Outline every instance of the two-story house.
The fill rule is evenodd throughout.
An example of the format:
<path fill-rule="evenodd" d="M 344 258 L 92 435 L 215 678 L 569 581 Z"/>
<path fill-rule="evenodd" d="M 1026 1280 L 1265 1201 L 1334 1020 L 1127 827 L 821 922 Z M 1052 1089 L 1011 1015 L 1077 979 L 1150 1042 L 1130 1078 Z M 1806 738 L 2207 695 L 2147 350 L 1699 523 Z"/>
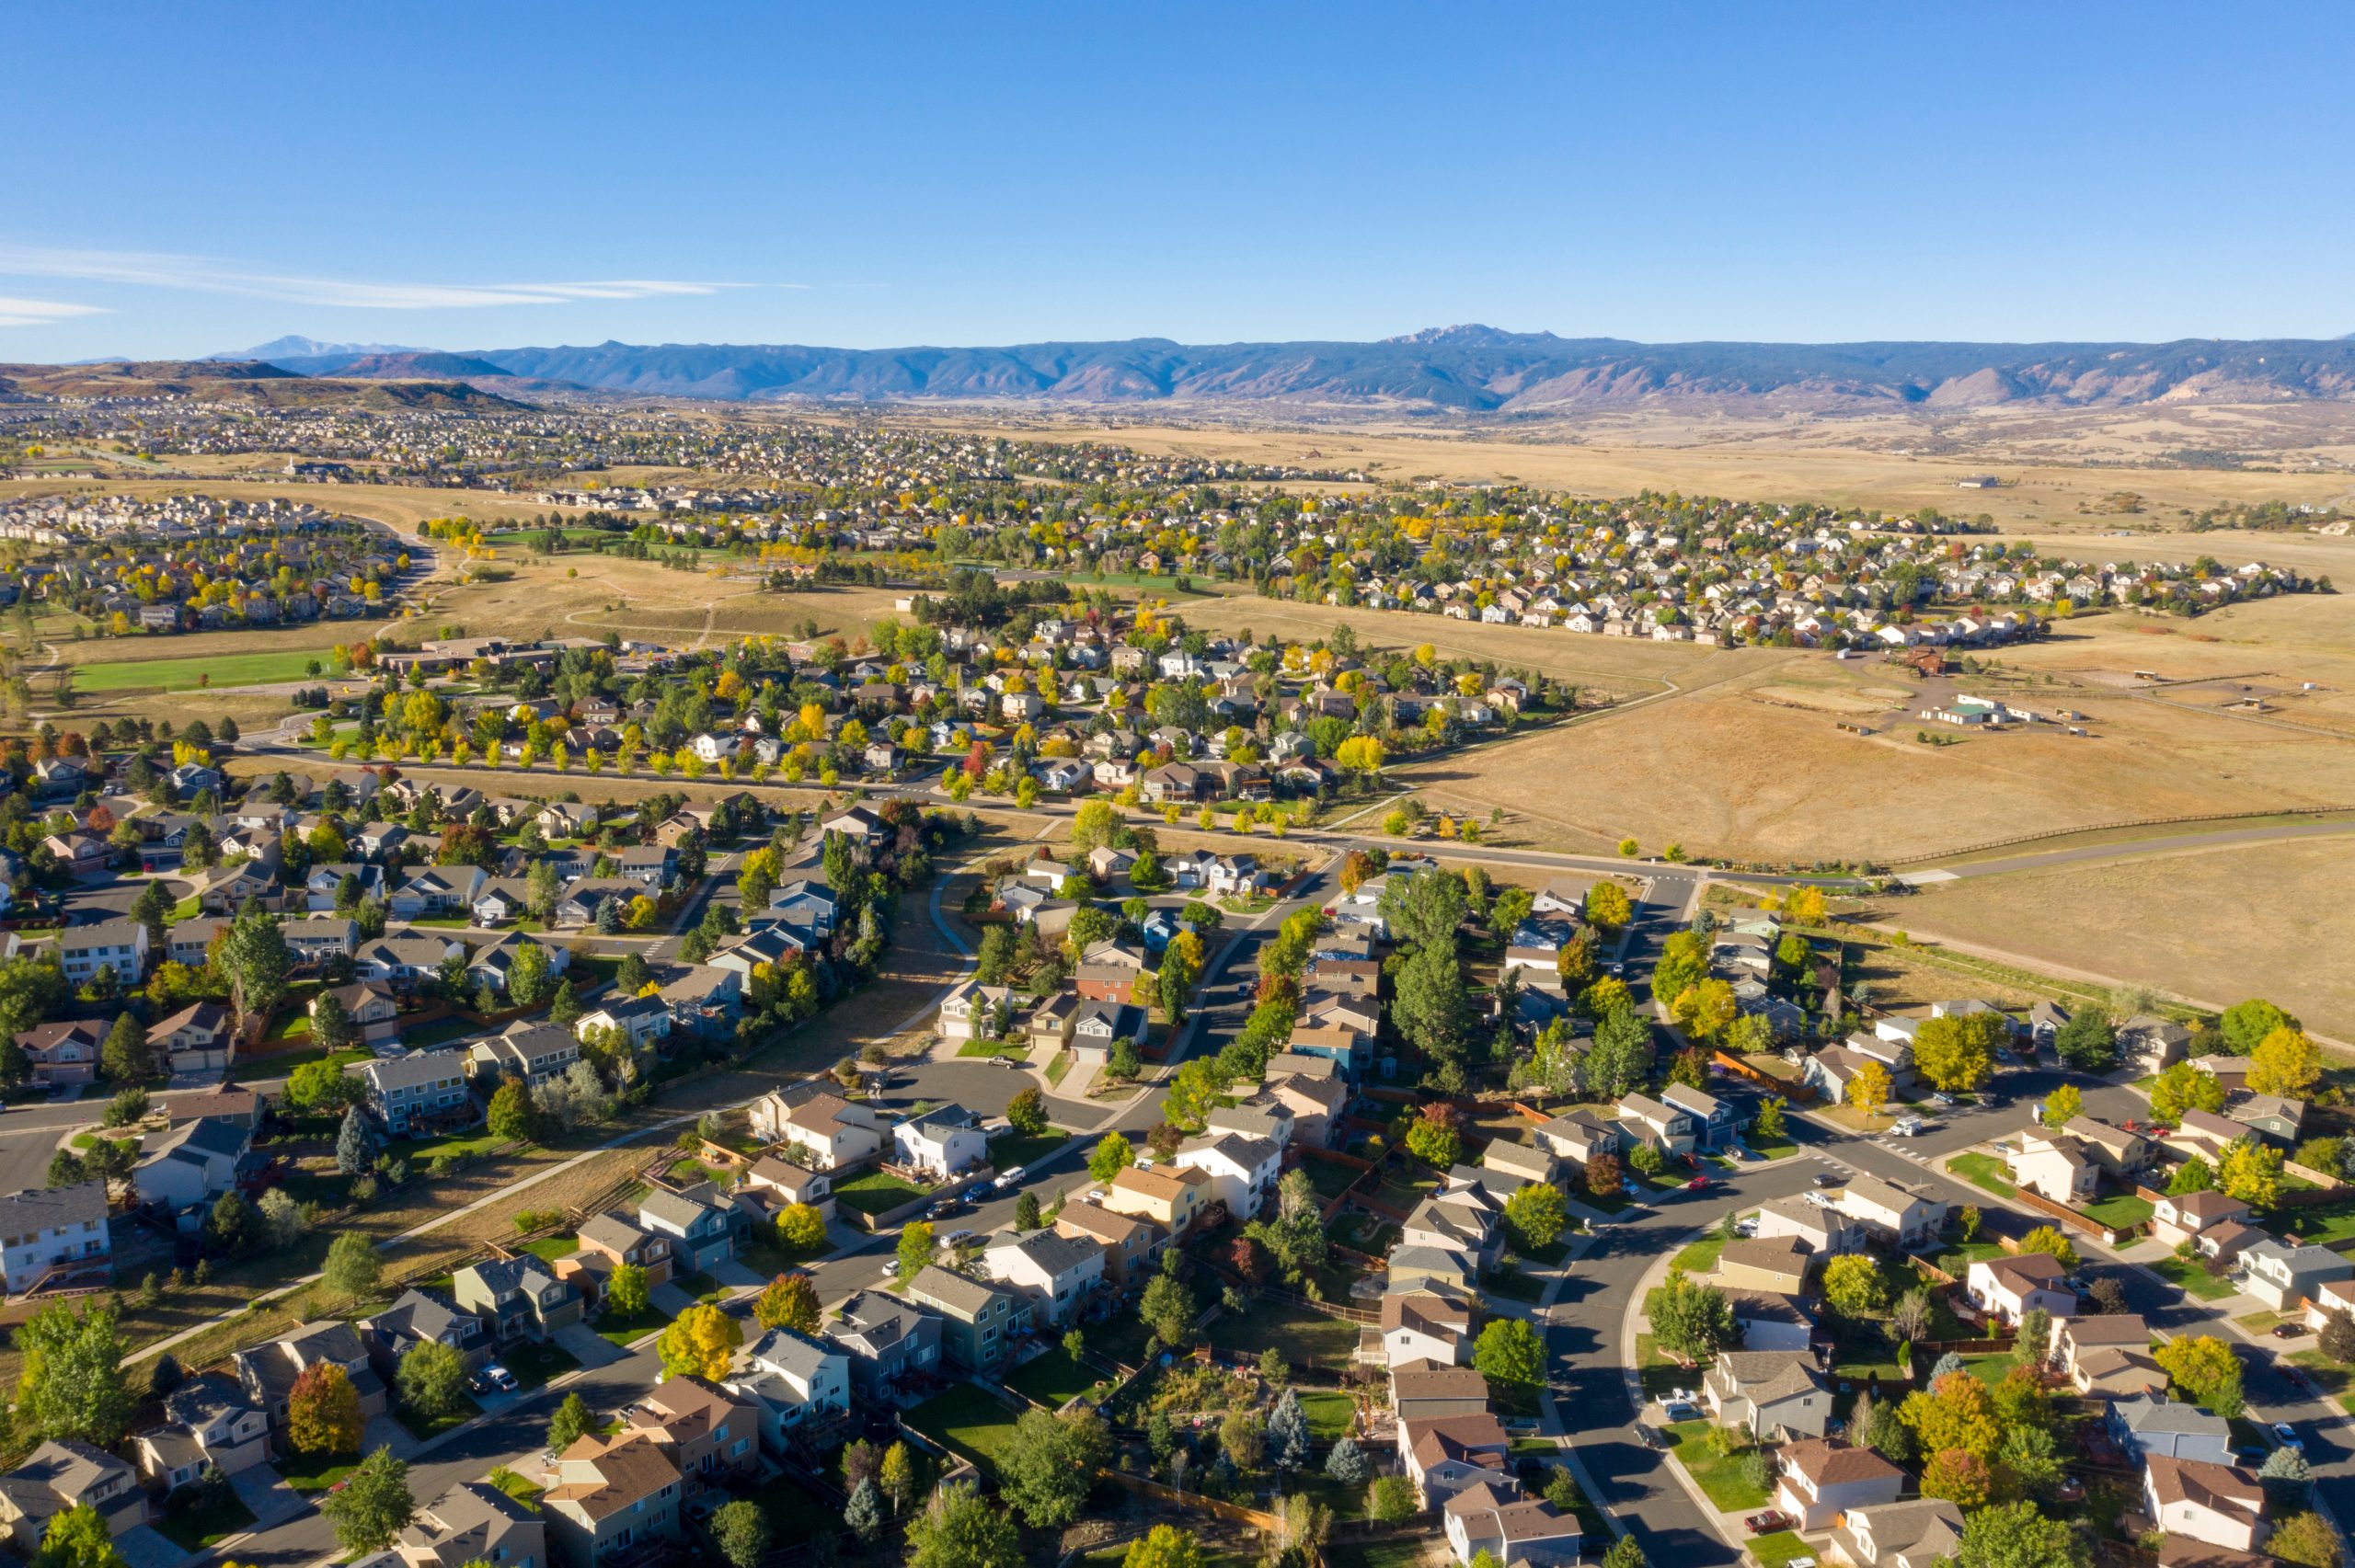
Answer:
<path fill-rule="evenodd" d="M 131 1436 L 130 1456 L 145 1483 L 167 1494 L 201 1480 L 208 1466 L 232 1476 L 269 1459 L 269 1419 L 235 1381 L 216 1372 L 198 1376 L 163 1399 L 161 1422 Z"/>
<path fill-rule="evenodd" d="M 1835 1207 L 1876 1237 L 1908 1250 L 1926 1242 L 1943 1227 L 1949 1205 L 1873 1177 L 1859 1174 L 1835 1194 Z"/>
<path fill-rule="evenodd" d="M 34 1085 L 49 1089 L 79 1086 L 93 1082 L 108 1025 L 97 1019 L 40 1024 L 14 1036 L 16 1044 L 26 1053 Z"/>
<path fill-rule="evenodd" d="M 616 1269 L 626 1265 L 643 1270 L 649 1288 L 669 1282 L 675 1271 L 676 1256 L 673 1236 L 644 1228 L 618 1212 L 608 1210 L 588 1218 L 578 1230 L 576 1251 L 553 1262 L 555 1276 L 580 1292 L 586 1309 L 601 1305 Z"/>
<path fill-rule="evenodd" d="M 1668 1156 L 1683 1156 L 1693 1151 L 1696 1137 L 1694 1118 L 1688 1113 L 1643 1094 L 1631 1093 L 1622 1098 L 1613 1112 L 1626 1139 L 1648 1143 Z"/>
<path fill-rule="evenodd" d="M 1563 1514 L 1545 1499 L 1517 1496 L 1518 1485 L 1509 1480 L 1475 1481 L 1448 1496 L 1442 1506 L 1442 1530 L 1457 1562 L 1467 1565 L 1482 1558 L 1503 1568 L 1568 1568 L 1581 1562 L 1581 1527 L 1575 1514 Z"/>
<path fill-rule="evenodd" d="M 370 1364 L 367 1348 L 356 1326 L 349 1322 L 322 1321 L 303 1323 L 277 1339 L 232 1355 L 233 1371 L 247 1400 L 267 1416 L 274 1431 L 282 1430 L 288 1418 L 288 1399 L 299 1376 L 315 1364 L 329 1364 L 341 1368 L 358 1394 L 362 1414 L 382 1414 L 385 1409 L 385 1385 Z"/>
<path fill-rule="evenodd" d="M 490 1091 L 504 1079 L 536 1085 L 561 1075 L 580 1057 L 580 1042 L 573 1033 L 561 1025 L 518 1019 L 498 1036 L 476 1041 L 466 1055 L 467 1072 Z"/>
<path fill-rule="evenodd" d="M 1831 1392 L 1809 1355 L 1800 1352 L 1721 1350 L 1703 1380 L 1703 1392 L 1713 1419 L 1722 1425 L 1741 1427 L 1760 1441 L 1784 1440 L 1777 1436 L 1821 1437 L 1831 1412 Z"/>
<path fill-rule="evenodd" d="M 390 1306 L 356 1322 L 373 1367 L 389 1385 L 396 1375 L 401 1357 L 420 1343 L 438 1343 L 458 1351 L 472 1368 L 488 1361 L 493 1337 L 488 1327 L 477 1314 L 462 1310 L 439 1290 L 412 1288 L 404 1291 Z"/>
<path fill-rule="evenodd" d="M 2266 1493 L 2255 1475 L 2236 1466 L 2161 1454 L 2145 1454 L 2142 1493 L 2144 1515 L 2159 1530 L 2241 1552 L 2256 1552 L 2270 1532 L 2265 1517 Z"/>
<path fill-rule="evenodd" d="M 748 1397 L 690 1374 L 672 1374 L 637 1398 L 625 1414 L 625 1431 L 650 1435 L 661 1443 L 684 1476 L 713 1482 L 726 1477 L 749 1474 L 758 1467 L 760 1442 L 756 1404 Z"/>
<path fill-rule="evenodd" d="M 1970 1263 L 1965 1278 L 1966 1294 L 1976 1306 L 2005 1322 L 2017 1324 L 2028 1310 L 2041 1310 L 2055 1318 L 2074 1316 L 2079 1309 L 2078 1294 L 2066 1284 L 2067 1268 L 2057 1259 L 2043 1253 L 2023 1253 L 1980 1259 Z"/>
<path fill-rule="evenodd" d="M 1428 1290 L 1398 1289 L 1383 1295 L 1376 1325 L 1382 1340 L 1385 1366 L 1394 1370 L 1413 1363 L 1430 1363 L 1453 1366 L 1468 1360 L 1472 1343 L 1472 1310 L 1468 1301 Z"/>
<path fill-rule="evenodd" d="M 1181 1241 L 1213 1198 L 1211 1173 L 1195 1166 L 1158 1165 L 1149 1168 L 1132 1165 L 1120 1171 L 1102 1190 L 1102 1206 L 1111 1212 L 1144 1219 L 1159 1226 L 1171 1242 Z"/>
<path fill-rule="evenodd" d="M 1723 1100 L 1684 1084 L 1671 1083 L 1660 1093 L 1660 1102 L 1691 1117 L 1694 1148 L 1705 1152 L 1719 1150 L 1734 1141 L 1739 1129 L 1734 1107 Z"/>
<path fill-rule="evenodd" d="M 2185 1194 L 2164 1196 L 2153 1205 L 2153 1236 L 2171 1248 L 2189 1241 L 2197 1246 L 2204 1235 L 2227 1223 L 2250 1224 L 2254 1213 L 2247 1203 L 2211 1189 Z"/>
<path fill-rule="evenodd" d="M 1778 1475 L 1774 1505 L 1795 1521 L 1797 1530 L 1811 1533 L 1835 1526 L 1849 1510 L 1897 1502 L 1905 1482 L 1904 1472 L 1872 1450 L 1821 1437 L 1788 1443 L 1775 1456 Z"/>
<path fill-rule="evenodd" d="M 88 925 L 66 927 L 58 936 L 56 947 L 60 969 L 65 980 L 75 989 L 92 983 L 102 969 L 110 971 L 120 986 L 126 990 L 144 982 L 151 947 L 147 929 L 141 921 L 125 918 L 106 920 Z"/>
<path fill-rule="evenodd" d="M 1582 1167 L 1598 1154 L 1619 1155 L 1624 1146 L 1624 1136 L 1617 1123 L 1594 1111 L 1580 1107 L 1556 1116 L 1537 1126 L 1533 1132 L 1538 1143 L 1562 1160 L 1574 1162 Z"/>
<path fill-rule="evenodd" d="M 144 1522 L 147 1503 L 132 1467 L 121 1459 L 75 1438 L 44 1440 L 20 1465 L 0 1475 L 0 1530 L 29 1559 L 38 1552 L 52 1519 L 74 1506 L 86 1505 L 100 1512 L 111 1538 Z"/>
<path fill-rule="evenodd" d="M 992 1236 L 982 1253 L 984 1265 L 994 1279 L 1020 1292 L 1032 1303 L 1034 1323 L 1059 1329 L 1073 1324 L 1105 1276 L 1105 1251 L 1092 1237 L 1069 1235 L 1059 1229 L 1019 1232 L 1001 1231 Z"/>
<path fill-rule="evenodd" d="M 495 1568 L 550 1568 L 543 1515 L 488 1481 L 459 1482 L 419 1510 L 393 1545 L 403 1568 L 464 1568 L 470 1562 L 490 1563 Z"/>
<path fill-rule="evenodd" d="M 879 1157 L 887 1145 L 889 1128 L 877 1113 L 820 1088 L 804 1085 L 788 1093 L 771 1092 L 753 1103 L 749 1115 L 754 1137 L 809 1150 L 808 1168 L 828 1172 Z"/>
<path fill-rule="evenodd" d="M 936 1180 L 945 1180 L 988 1162 L 988 1140 L 979 1115 L 952 1102 L 892 1124 L 891 1135 L 894 1160 Z"/>
<path fill-rule="evenodd" d="M 729 1392 L 752 1403 L 761 1442 L 774 1454 L 784 1455 L 799 1445 L 806 1459 L 811 1448 L 836 1435 L 850 1407 L 853 1358 L 844 1348 L 829 1340 L 814 1340 L 787 1329 L 768 1330 L 741 1353 L 741 1369 L 725 1381 Z"/>
<path fill-rule="evenodd" d="M 1229 1214 L 1238 1224 L 1258 1217 L 1263 1206 L 1271 1204 L 1281 1162 L 1281 1149 L 1268 1139 L 1222 1134 L 1198 1136 L 1181 1143 L 1173 1162 L 1179 1170 L 1201 1170 L 1210 1179 L 1212 1196 L 1225 1205 Z"/>
<path fill-rule="evenodd" d="M 2107 1431 L 2130 1462 L 2142 1462 L 2154 1457 L 2192 1459 L 2223 1466 L 2231 1463 L 2231 1433 L 2227 1421 L 2197 1406 L 2160 1393 L 2109 1401 L 2104 1418 Z"/>
<path fill-rule="evenodd" d="M 2090 1201 L 2097 1192 L 2100 1168 L 2079 1139 L 2068 1134 L 2024 1130 L 2006 1162 L 2014 1184 L 2058 1204 L 2080 1204 Z"/>
<path fill-rule="evenodd" d="M 638 1201 L 638 1227 L 647 1232 L 670 1238 L 674 1257 L 688 1270 L 704 1271 L 732 1259 L 735 1254 L 735 1229 L 732 1221 L 733 1208 L 715 1185 L 707 1181 L 676 1191 L 658 1187 L 649 1191 Z"/>
<path fill-rule="evenodd" d="M 1168 1238 L 1160 1226 L 1139 1216 L 1116 1213 L 1097 1201 L 1083 1200 L 1064 1204 L 1055 1219 L 1055 1229 L 1064 1236 L 1092 1241 L 1103 1251 L 1103 1279 L 1118 1290 L 1141 1288 L 1156 1267 Z"/>
<path fill-rule="evenodd" d="M 1832 1549 L 1838 1559 L 1854 1568 L 1938 1568 L 1959 1558 L 1964 1523 L 1960 1508 L 1944 1499 L 1922 1499 L 1848 1510 L 1832 1535 Z"/>
<path fill-rule="evenodd" d="M 936 1024 L 937 1031 L 945 1040 L 992 1038 L 1003 1034 L 1013 1017 L 1015 1000 L 1011 987 L 969 982 L 959 986 L 941 1001 Z"/>
<path fill-rule="evenodd" d="M 2244 1288 L 2279 1312 L 2302 1313 L 2305 1302 L 2317 1295 L 2323 1283 L 2355 1278 L 2355 1263 L 2341 1253 L 2316 1244 L 2292 1245 L 2269 1238 L 2246 1246 L 2239 1254 L 2240 1276 Z"/>
<path fill-rule="evenodd" d="M 1456 1494 L 1475 1484 L 1510 1484 L 1509 1457 L 1511 1441 L 1493 1413 L 1441 1417 L 1396 1424 L 1401 1466 L 1425 1508 L 1441 1507 Z"/>
<path fill-rule="evenodd" d="M 522 1340 L 546 1341 L 558 1330 L 580 1322 L 583 1311 L 580 1292 L 557 1278 L 542 1260 L 529 1253 L 510 1258 L 486 1260 L 460 1269 L 454 1277 L 451 1295 L 457 1307 L 486 1319 L 496 1343 L 503 1345 Z"/>
<path fill-rule="evenodd" d="M 847 1356 L 851 1385 L 862 1398 L 879 1403 L 896 1402 L 902 1392 L 939 1375 L 941 1328 L 939 1318 L 881 1292 L 857 1291 L 837 1305 L 821 1332 L 827 1346 Z"/>
<path fill-rule="evenodd" d="M 364 1102 L 371 1115 L 394 1137 L 409 1137 L 419 1129 L 471 1124 L 481 1113 L 467 1084 L 468 1056 L 459 1050 L 449 1047 L 414 1051 L 354 1064 L 346 1070 L 363 1084 Z"/>
<path fill-rule="evenodd" d="M 1005 1365 L 1014 1343 L 1028 1333 L 1033 1321 L 1029 1299 L 1011 1288 L 984 1283 L 927 1265 L 904 1285 L 906 1297 L 914 1305 L 928 1310 L 941 1320 L 941 1344 L 948 1363 L 967 1370 L 993 1374 Z"/>
<path fill-rule="evenodd" d="M 556 1458 L 554 1482 L 539 1499 L 550 1547 L 563 1568 L 598 1568 L 644 1551 L 649 1543 L 676 1539 L 684 1483 L 676 1464 L 660 1438 L 642 1431 L 626 1431 L 610 1437 L 585 1435 Z"/>
<path fill-rule="evenodd" d="M 240 1167 L 251 1148 L 252 1131 L 249 1126 L 231 1118 L 200 1117 L 147 1136 L 142 1146 L 143 1152 L 132 1172 L 132 1185 L 141 1201 L 175 1213 L 202 1205 L 237 1186 Z"/>

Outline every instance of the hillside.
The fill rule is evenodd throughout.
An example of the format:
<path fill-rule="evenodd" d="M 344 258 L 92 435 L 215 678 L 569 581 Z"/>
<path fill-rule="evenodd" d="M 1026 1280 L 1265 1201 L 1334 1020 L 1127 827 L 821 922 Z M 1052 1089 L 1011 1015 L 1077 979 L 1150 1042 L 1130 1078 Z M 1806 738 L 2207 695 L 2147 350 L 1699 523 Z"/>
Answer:
<path fill-rule="evenodd" d="M 1544 414 L 1663 404 L 1718 404 L 1834 411 L 2016 405 L 2098 408 L 2188 401 L 2232 402 L 2355 398 L 2355 341 L 2187 341 L 2166 344 L 1869 343 L 1815 345 L 1715 342 L 1661 345 L 1456 326 L 1370 343 L 1307 342 L 1187 346 L 1166 340 L 865 350 L 792 346 L 625 345 L 473 350 L 461 358 L 510 375 L 623 393 L 735 400 L 1020 399 L 1101 405 L 1166 401 L 1456 411 L 1470 414 Z M 281 361 L 303 372 L 342 374 L 378 357 L 323 355 Z"/>
<path fill-rule="evenodd" d="M 340 406 L 376 409 L 429 408 L 515 409 L 528 406 L 458 380 L 429 379 L 377 380 L 358 376 L 307 376 L 268 363 L 203 361 L 123 361 L 70 366 L 0 364 L 0 400 L 42 397 L 92 398 L 182 396 L 201 401 L 287 407 Z"/>

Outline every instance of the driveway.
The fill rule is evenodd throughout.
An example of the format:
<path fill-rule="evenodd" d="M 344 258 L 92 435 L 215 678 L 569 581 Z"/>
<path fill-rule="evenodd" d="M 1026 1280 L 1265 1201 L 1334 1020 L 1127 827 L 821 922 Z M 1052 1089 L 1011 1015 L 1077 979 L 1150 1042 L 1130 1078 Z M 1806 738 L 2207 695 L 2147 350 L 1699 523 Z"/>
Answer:
<path fill-rule="evenodd" d="M 258 1532 L 308 1511 L 311 1505 L 304 1497 L 289 1487 L 275 1469 L 267 1464 L 257 1464 L 230 1477 L 231 1486 L 239 1499 L 255 1516 L 256 1523 L 248 1528 Z"/>
<path fill-rule="evenodd" d="M 558 1329 L 554 1335 L 555 1343 L 576 1359 L 583 1368 L 597 1368 L 621 1359 L 626 1353 L 585 1325 L 577 1323 Z"/>
<path fill-rule="evenodd" d="M 114 1545 L 129 1568 L 175 1568 L 189 1559 L 189 1553 L 151 1526 L 142 1525 L 128 1530 L 115 1539 Z"/>

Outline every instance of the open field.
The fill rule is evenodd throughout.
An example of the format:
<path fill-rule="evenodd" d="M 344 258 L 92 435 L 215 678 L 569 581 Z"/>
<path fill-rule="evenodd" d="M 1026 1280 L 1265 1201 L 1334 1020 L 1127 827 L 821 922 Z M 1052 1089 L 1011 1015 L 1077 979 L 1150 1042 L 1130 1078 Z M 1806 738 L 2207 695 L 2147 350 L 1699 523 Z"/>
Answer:
<path fill-rule="evenodd" d="M 318 650 L 293 649 L 76 665 L 75 686 L 77 692 L 101 693 L 144 688 L 184 690 L 205 686 L 232 686 L 305 680 L 307 664 L 326 664 Z"/>
<path fill-rule="evenodd" d="M 2355 935 L 2355 913 L 2343 894 L 2355 881 L 2355 834 L 2168 854 L 2104 865 L 2068 865 L 1935 884 L 1891 913 L 1917 936 L 1944 936 L 2225 1005 L 2253 995 L 2269 997 L 2329 1036 L 2355 1039 L 2355 974 L 2347 965 L 2315 961 L 2315 955 L 2347 951 Z M 2286 940 L 2285 917 L 2295 929 L 2295 940 Z"/>
<path fill-rule="evenodd" d="M 202 458 L 171 461 L 189 469 L 190 476 L 149 479 L 62 481 L 31 479 L 0 480 L 0 498 L 27 495 L 83 495 L 115 494 L 155 497 L 198 493 L 250 500 L 292 499 L 305 501 L 335 512 L 381 521 L 408 534 L 422 520 L 460 515 L 484 521 L 534 519 L 545 514 L 577 510 L 477 491 L 380 484 L 353 484 L 327 486 L 307 484 L 251 482 L 197 473 Z"/>

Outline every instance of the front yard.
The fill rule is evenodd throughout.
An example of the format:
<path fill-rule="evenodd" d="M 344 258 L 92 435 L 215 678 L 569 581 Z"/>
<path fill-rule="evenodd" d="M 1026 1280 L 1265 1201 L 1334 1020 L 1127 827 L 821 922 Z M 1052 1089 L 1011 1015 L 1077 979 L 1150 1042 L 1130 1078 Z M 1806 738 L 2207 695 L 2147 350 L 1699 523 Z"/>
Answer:
<path fill-rule="evenodd" d="M 1996 1196 L 2008 1200 L 2016 1196 L 2016 1188 L 2008 1179 L 2007 1166 L 1993 1155 L 1977 1152 L 1968 1152 L 1951 1157 L 1947 1162 L 1947 1170 Z"/>
<path fill-rule="evenodd" d="M 903 1179 L 878 1171 L 867 1171 L 835 1185 L 833 1192 L 838 1203 L 869 1215 L 882 1214 L 925 1196 L 927 1190 Z"/>
<path fill-rule="evenodd" d="M 1660 1430 L 1671 1454 L 1718 1510 L 1726 1512 L 1743 1512 L 1764 1508 L 1769 1502 L 1769 1492 L 1742 1474 L 1747 1452 L 1720 1456 L 1711 1450 L 1707 1439 L 1713 1425 L 1705 1418 L 1666 1425 Z"/>
<path fill-rule="evenodd" d="M 206 1506 L 173 1512 L 167 1509 L 156 1524 L 157 1531 L 185 1551 L 195 1553 L 205 1550 L 255 1524 L 255 1516 L 230 1488 L 224 1486 L 218 1498 Z"/>
<path fill-rule="evenodd" d="M 2211 1276 L 2200 1263 L 2183 1260 L 2171 1254 L 2149 1262 L 2145 1266 L 2200 1299 L 2211 1301 L 2224 1299 L 2235 1293 L 2236 1288 L 2230 1278 Z"/>
<path fill-rule="evenodd" d="M 1005 1135 L 994 1139 L 989 1146 L 989 1156 L 995 1169 L 1002 1173 L 1017 1168 L 1026 1168 L 1065 1144 L 1071 1136 L 1068 1132 L 1051 1128 L 1047 1132 L 1037 1136 Z"/>

